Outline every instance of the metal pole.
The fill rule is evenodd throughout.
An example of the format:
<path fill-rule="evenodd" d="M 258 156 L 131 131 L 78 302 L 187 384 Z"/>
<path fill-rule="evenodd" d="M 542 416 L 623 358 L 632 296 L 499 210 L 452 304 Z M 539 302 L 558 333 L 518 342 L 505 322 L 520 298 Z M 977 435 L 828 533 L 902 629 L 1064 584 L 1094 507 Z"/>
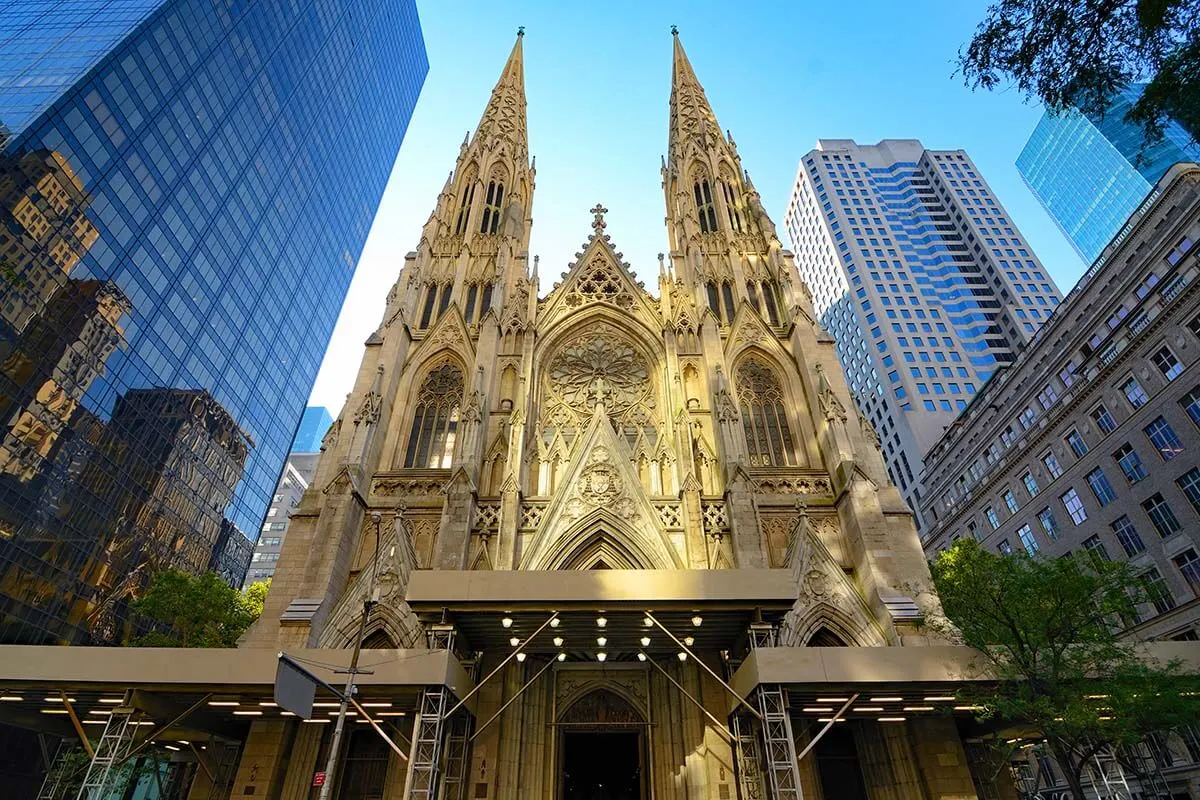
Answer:
<path fill-rule="evenodd" d="M 728 732 L 726 723 L 723 723 L 711 713 L 692 695 L 661 666 L 657 664 L 654 660 L 644 653 L 641 654 L 646 655 L 646 660 L 657 669 L 671 684 L 675 686 L 679 692 L 690 701 L 716 725 L 716 730 L 723 736 L 732 742 L 733 736 Z"/>
<path fill-rule="evenodd" d="M 858 699 L 859 694 L 855 693 L 838 711 L 806 746 L 802 752 L 797 757 L 797 762 L 801 762 L 804 757 L 819 741 L 832 726 L 839 720 L 849 707 L 853 703 Z"/>
<path fill-rule="evenodd" d="M 502 669 L 525 648 L 525 646 L 559 616 L 556 610 L 539 628 L 516 647 L 510 654 L 479 683 L 466 694 L 450 711 L 445 714 L 443 718 L 448 719 L 472 697 L 476 692 Z"/>
<path fill-rule="evenodd" d="M 344 692 L 341 700 L 325 771 L 325 781 L 322 785 L 318 800 L 329 800 L 339 753 L 350 697 L 355 691 L 354 683 L 361 651 L 361 645 L 370 612 L 374 604 L 373 594 L 379 555 L 381 532 L 381 515 L 373 512 L 372 517 L 375 524 L 376 540 L 370 582 L 367 588 L 367 595 L 364 601 L 364 608 L 353 649 Z"/>
<path fill-rule="evenodd" d="M 555 658 L 552 657 L 548 663 L 540 670 L 511 697 L 503 704 L 497 712 L 480 726 L 470 738 L 471 743 L 479 736 L 481 732 L 501 716 L 504 711 L 515 701 L 555 663 Z"/>
<path fill-rule="evenodd" d="M 655 618 L 648 610 L 644 615 L 670 637 L 673 641 L 726 689 L 739 703 L 743 705 L 757 718 L 762 722 L 763 718 L 758 710 L 754 708 L 744 699 L 724 680 L 713 670 L 693 653 L 690 649 Z"/>
<path fill-rule="evenodd" d="M 408 757 L 382 729 L 379 725 L 358 702 L 353 697 L 349 697 L 350 701 L 354 706 L 358 712 L 385 741 L 393 751 L 407 761 Z"/>

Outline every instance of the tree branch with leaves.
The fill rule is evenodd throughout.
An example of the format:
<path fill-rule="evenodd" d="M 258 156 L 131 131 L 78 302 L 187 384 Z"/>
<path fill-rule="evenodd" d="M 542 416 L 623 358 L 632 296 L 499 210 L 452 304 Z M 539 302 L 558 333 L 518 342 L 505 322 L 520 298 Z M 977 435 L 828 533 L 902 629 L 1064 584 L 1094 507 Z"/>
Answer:
<path fill-rule="evenodd" d="M 965 643 L 979 649 L 996 684 L 964 698 L 979 706 L 982 720 L 1035 727 L 1064 772 L 1073 797 L 1082 800 L 1084 776 L 1088 763 L 1098 754 L 1139 745 L 1151 731 L 1171 731 L 1200 720 L 1200 677 L 1185 673 L 1179 664 L 1153 662 L 1139 644 L 1119 637 L 1126 620 L 1136 619 L 1136 606 L 1146 598 L 1143 584 L 1126 563 L 1102 561 L 1083 553 L 1054 559 L 990 553 L 972 539 L 961 539 L 935 559 L 930 568 L 949 624 L 954 626 Z"/>
<path fill-rule="evenodd" d="M 957 68 L 969 87 L 991 90 L 1012 84 L 1028 98 L 1040 100 L 1053 114 L 1074 108 L 1088 115 L 1103 116 L 1119 89 L 1136 84 L 1146 84 L 1143 92 L 1124 120 L 1143 129 L 1146 146 L 1162 141 L 1169 120 L 1177 120 L 1194 139 L 1200 136 L 1200 0 L 1000 0 L 991 5 L 970 42 L 958 53 Z"/>
<path fill-rule="evenodd" d="M 166 569 L 156 574 L 144 595 L 133 603 L 138 623 L 147 630 L 130 643 L 135 646 L 150 647 L 236 647 L 238 640 L 261 614 L 270 582 L 255 582 L 240 592 L 228 584 L 214 571 L 197 576 L 177 569 Z"/>

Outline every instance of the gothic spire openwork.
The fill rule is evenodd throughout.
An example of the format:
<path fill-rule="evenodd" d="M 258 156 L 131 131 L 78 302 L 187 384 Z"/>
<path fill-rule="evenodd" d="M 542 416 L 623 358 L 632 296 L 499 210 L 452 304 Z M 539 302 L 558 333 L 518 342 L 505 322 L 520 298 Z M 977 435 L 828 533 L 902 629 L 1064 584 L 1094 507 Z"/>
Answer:
<path fill-rule="evenodd" d="M 673 45 L 672 89 L 670 101 L 670 118 L 669 151 L 673 159 L 682 155 L 680 150 L 690 138 L 698 138 L 703 148 L 711 137 L 721 138 L 720 127 L 703 89 L 689 61 L 676 29 L 672 25 Z"/>
<path fill-rule="evenodd" d="M 481 145 L 492 147 L 500 140 L 512 146 L 512 156 L 519 162 L 528 161 L 528 142 L 523 64 L 523 47 L 524 29 L 520 28 L 511 52 L 491 95 L 471 143 L 469 151 L 473 151 Z"/>

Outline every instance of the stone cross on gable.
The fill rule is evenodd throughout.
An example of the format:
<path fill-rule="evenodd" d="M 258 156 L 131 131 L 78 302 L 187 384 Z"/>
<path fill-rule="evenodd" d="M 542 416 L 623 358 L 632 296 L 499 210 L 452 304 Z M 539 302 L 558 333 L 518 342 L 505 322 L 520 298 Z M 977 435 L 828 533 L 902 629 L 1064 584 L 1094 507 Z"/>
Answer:
<path fill-rule="evenodd" d="M 603 216 L 609 210 L 599 203 L 590 210 L 594 215 L 594 220 L 592 226 L 597 236 L 602 235 L 606 225 Z"/>

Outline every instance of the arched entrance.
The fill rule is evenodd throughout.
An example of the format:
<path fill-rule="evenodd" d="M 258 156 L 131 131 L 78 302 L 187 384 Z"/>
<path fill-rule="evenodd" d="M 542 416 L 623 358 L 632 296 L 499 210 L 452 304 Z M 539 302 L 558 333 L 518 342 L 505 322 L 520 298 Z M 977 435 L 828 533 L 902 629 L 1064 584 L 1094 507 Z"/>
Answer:
<path fill-rule="evenodd" d="M 596 689 L 575 701 L 558 720 L 560 752 L 558 799 L 563 800 L 645 800 L 649 797 L 646 764 L 646 721 L 630 703 L 615 692 L 605 689 Z"/>

